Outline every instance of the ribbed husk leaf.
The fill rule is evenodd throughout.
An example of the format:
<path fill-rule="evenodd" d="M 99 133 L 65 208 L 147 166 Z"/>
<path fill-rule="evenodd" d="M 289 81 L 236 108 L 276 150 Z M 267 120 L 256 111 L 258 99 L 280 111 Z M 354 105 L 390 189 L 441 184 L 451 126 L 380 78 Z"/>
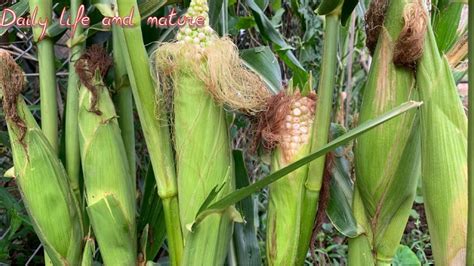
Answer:
<path fill-rule="evenodd" d="M 374 254 L 376 263 L 390 263 L 399 245 L 414 200 L 418 178 L 420 174 L 420 148 L 418 122 L 416 111 L 412 111 L 380 126 L 358 138 L 355 149 L 356 189 L 357 197 L 354 201 L 354 215 L 366 233 L 349 242 L 349 252 Z M 405 102 L 415 99 L 416 95 L 414 73 L 410 70 L 395 66 L 392 60 L 394 52 L 394 46 L 403 25 L 402 15 L 405 5 L 410 1 L 392 1 L 387 13 L 384 27 L 381 31 L 367 83 L 365 89 L 360 114 L 360 122 L 364 122 L 380 115 Z M 362 256 L 350 256 L 351 264 L 369 265 Z M 371 252 L 365 251 L 362 246 L 370 247 Z M 352 260 L 357 257 L 356 261 Z"/>
<path fill-rule="evenodd" d="M 35 230 L 52 262 L 56 265 L 80 265 L 83 240 L 83 229 L 81 212 L 69 186 L 67 175 L 62 164 L 57 157 L 52 147 L 42 132 L 23 100 L 19 98 L 17 110 L 20 116 L 25 122 L 27 129 L 24 139 L 20 143 L 17 126 L 7 119 L 7 121 L 12 148 L 14 165 L 16 174 L 16 181 L 21 192 L 22 198 Z"/>
<path fill-rule="evenodd" d="M 173 96 L 174 124 L 174 139 L 175 143 L 180 211 L 185 241 L 185 251 L 183 265 L 223 265 L 226 256 L 233 228 L 231 213 L 227 211 L 207 217 L 191 232 L 185 227 L 193 222 L 199 209 L 214 188 L 223 186 L 216 199 L 233 191 L 235 185 L 233 163 L 231 155 L 227 124 L 225 118 L 225 112 L 222 106 L 217 105 L 207 90 L 204 83 L 195 77 L 191 70 L 180 68 L 175 73 L 174 82 L 175 86 Z"/>
<path fill-rule="evenodd" d="M 465 265 L 466 247 L 467 216 L 467 120 L 457 90 L 453 76 L 446 58 L 440 55 L 431 26 L 429 26 L 423 55 L 418 64 L 416 77 L 421 99 L 424 103 L 421 108 L 422 168 L 423 194 L 435 261 L 437 265 Z"/>
<path fill-rule="evenodd" d="M 87 198 L 87 210 L 94 233 L 97 239 L 102 257 L 106 265 L 135 265 L 137 252 L 136 243 L 135 206 L 135 184 L 133 184 L 121 135 L 113 103 L 107 90 L 99 77 L 95 77 L 94 84 L 97 88 L 98 96 L 97 109 L 102 113 L 91 112 L 91 102 L 92 94 L 85 86 L 81 86 L 79 98 L 79 125 L 80 147 L 84 177 L 84 182 Z"/>
<path fill-rule="evenodd" d="M 283 178 L 273 183 L 269 187 L 269 192 L 267 222 L 266 248 L 268 265 L 295 265 L 298 252 L 298 245 L 300 238 L 301 213 L 303 208 L 304 185 L 308 171 L 308 167 L 304 166 L 295 171 Z M 290 164 L 283 159 L 284 155 L 281 149 L 279 147 L 273 152 L 271 166 L 272 171 L 276 171 Z M 310 145 L 307 145 L 298 152 L 293 161 L 300 159 L 309 153 Z"/>

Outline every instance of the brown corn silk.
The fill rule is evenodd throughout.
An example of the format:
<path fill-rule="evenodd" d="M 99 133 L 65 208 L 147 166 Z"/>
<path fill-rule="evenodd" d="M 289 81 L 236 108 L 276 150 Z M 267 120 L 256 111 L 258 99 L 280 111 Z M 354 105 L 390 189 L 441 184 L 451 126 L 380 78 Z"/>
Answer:
<path fill-rule="evenodd" d="M 411 111 L 370 131 L 357 139 L 355 150 L 355 163 L 356 177 L 353 204 L 353 212 L 358 223 L 360 236 L 349 240 L 349 264 L 354 265 L 381 265 L 390 264 L 395 254 L 404 231 L 415 195 L 418 178 L 420 174 L 420 150 L 417 111 Z M 372 63 L 365 89 L 360 114 L 360 123 L 372 119 L 405 102 L 416 99 L 414 72 L 410 68 L 396 66 L 396 60 L 402 61 L 404 65 L 412 66 L 416 61 L 416 57 L 399 59 L 405 56 L 413 56 L 413 53 L 402 54 L 396 51 L 413 49 L 419 47 L 420 43 L 410 43 L 420 41 L 423 46 L 423 38 L 414 37 L 413 25 L 412 6 L 414 2 L 410 0 L 395 1 L 375 0 L 367 14 L 367 20 L 374 20 L 370 16 L 384 14 L 386 15 L 375 19 L 384 23 L 379 25 L 378 36 L 372 36 L 377 41 Z M 423 33 L 420 28 L 416 33 Z M 399 19 L 403 17 L 405 21 Z"/>

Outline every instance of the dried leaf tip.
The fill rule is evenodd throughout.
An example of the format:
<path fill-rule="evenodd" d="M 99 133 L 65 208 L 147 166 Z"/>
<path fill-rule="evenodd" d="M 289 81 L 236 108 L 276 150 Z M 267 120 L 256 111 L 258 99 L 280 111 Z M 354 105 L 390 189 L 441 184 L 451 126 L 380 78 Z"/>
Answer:
<path fill-rule="evenodd" d="M 91 111 L 99 115 L 102 113 L 97 109 L 98 98 L 98 85 L 102 83 L 102 81 L 97 82 L 96 77 L 97 73 L 102 79 L 106 75 L 109 69 L 112 64 L 112 60 L 103 47 L 97 44 L 87 49 L 85 53 L 81 56 L 75 64 L 75 68 L 81 82 L 92 94 L 91 105 Z"/>
<path fill-rule="evenodd" d="M 0 49 L 0 89 L 2 97 L 3 107 L 5 113 L 5 117 L 13 123 L 17 127 L 19 135 L 19 140 L 23 141 L 27 128 L 25 123 L 18 113 L 17 104 L 18 106 L 18 99 L 25 85 L 25 79 L 24 74 L 21 68 L 13 59 L 8 51 Z"/>

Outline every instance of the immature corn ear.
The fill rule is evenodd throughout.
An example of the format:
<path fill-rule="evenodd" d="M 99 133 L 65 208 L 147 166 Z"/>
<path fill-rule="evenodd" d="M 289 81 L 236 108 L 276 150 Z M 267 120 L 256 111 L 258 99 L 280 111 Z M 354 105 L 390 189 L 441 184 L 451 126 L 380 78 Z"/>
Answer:
<path fill-rule="evenodd" d="M 260 119 L 258 132 L 260 133 L 266 147 L 274 147 L 271 165 L 272 171 L 276 171 L 307 155 L 310 151 L 310 135 L 312 131 L 316 100 L 316 96 L 312 93 L 307 96 L 303 96 L 298 92 L 292 95 L 281 93 L 273 97 L 269 102 L 269 108 Z M 269 186 L 269 197 L 266 244 L 268 265 L 295 265 L 297 257 L 300 238 L 301 212 L 303 208 L 304 186 L 309 168 L 305 166 L 274 183 Z"/>
<path fill-rule="evenodd" d="M 57 157 L 52 147 L 38 126 L 20 94 L 24 84 L 24 76 L 22 71 L 7 52 L 0 50 L 0 87 L 3 98 L 3 105 L 11 143 L 16 175 L 16 181 L 21 192 L 22 198 L 36 233 L 40 239 L 47 253 L 55 265 L 79 265 L 81 260 L 81 252 L 83 244 L 83 227 L 80 209 L 71 191 L 66 173 L 61 163 Z"/>
<path fill-rule="evenodd" d="M 220 265 L 224 263 L 233 230 L 234 208 L 230 208 L 218 214 L 211 215 L 193 227 L 193 232 L 189 231 L 187 225 L 193 224 L 198 211 L 211 192 L 217 187 L 221 188 L 215 201 L 234 190 L 234 170 L 224 106 L 230 109 L 250 113 L 257 112 L 264 109 L 266 100 L 269 94 L 258 76 L 244 68 L 233 43 L 226 38 L 220 39 L 208 25 L 207 2 L 203 0 L 191 1 L 188 14 L 194 16 L 203 16 L 207 24 L 202 27 L 194 27 L 186 26 L 180 29 L 175 43 L 164 44 L 158 47 L 154 54 L 153 59 L 157 76 L 162 86 L 164 98 L 158 100 L 167 103 L 173 130 L 174 147 L 176 152 L 176 163 L 180 215 L 185 243 L 183 265 Z M 159 118 L 166 121 L 166 115 Z"/>
<path fill-rule="evenodd" d="M 421 137 L 423 194 L 434 257 L 436 265 L 465 265 L 466 261 L 467 209 L 468 202 L 467 189 L 467 121 L 452 73 L 446 58 L 440 54 L 432 28 L 429 24 L 423 54 L 419 61 L 416 74 L 420 97 L 424 104 L 421 108 Z"/>
<path fill-rule="evenodd" d="M 135 185 L 131 176 L 114 106 L 108 91 L 102 79 L 110 62 L 105 53 L 99 46 L 93 46 L 76 62 L 76 70 L 79 75 L 82 84 L 79 93 L 79 127 L 80 147 L 87 203 L 87 210 L 94 233 L 97 239 L 103 261 L 107 265 L 135 265 L 137 250 L 136 244 L 135 203 Z"/>
<path fill-rule="evenodd" d="M 415 111 L 411 111 L 393 120 L 382 125 L 358 138 L 355 149 L 355 168 L 356 172 L 355 191 L 353 206 L 354 215 L 362 231 L 360 236 L 349 241 L 349 264 L 354 265 L 390 264 L 396 252 L 411 210 L 416 191 L 417 181 L 420 175 L 420 144 L 418 126 L 419 120 Z M 405 102 L 416 99 L 416 94 L 414 74 L 409 68 L 395 66 L 396 58 L 401 59 L 402 53 L 398 52 L 408 40 L 405 29 L 410 26 L 399 19 L 404 15 L 411 4 L 411 0 L 395 1 L 376 0 L 371 3 L 371 8 L 367 16 L 368 21 L 382 21 L 379 27 L 373 63 L 369 72 L 360 112 L 360 123 L 372 119 Z M 411 66 L 413 62 L 410 57 L 399 61 Z M 378 17 L 382 13 L 382 18 Z"/>

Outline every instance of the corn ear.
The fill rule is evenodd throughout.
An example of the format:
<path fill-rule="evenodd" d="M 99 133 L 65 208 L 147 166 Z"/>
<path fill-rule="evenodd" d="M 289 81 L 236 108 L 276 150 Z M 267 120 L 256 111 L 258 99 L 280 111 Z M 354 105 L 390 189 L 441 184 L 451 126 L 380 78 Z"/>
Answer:
<path fill-rule="evenodd" d="M 187 25 L 179 30 L 176 43 L 166 43 L 158 47 L 154 55 L 154 60 L 164 97 L 159 101 L 168 103 L 173 131 L 174 146 L 176 154 L 176 166 L 178 185 L 178 194 L 183 234 L 185 239 L 183 265 L 219 265 L 223 264 L 227 254 L 233 230 L 233 221 L 241 217 L 232 205 L 199 221 L 194 221 L 202 205 L 212 200 L 218 200 L 235 189 L 234 168 L 224 105 L 231 109 L 253 114 L 265 108 L 266 98 L 269 94 L 258 77 L 244 68 L 234 44 L 227 38 L 219 38 L 208 23 L 208 8 L 206 0 L 192 0 L 187 12 L 188 16 L 205 18 L 205 25 L 198 27 Z M 166 121 L 168 117 L 163 116 L 159 118 Z"/>
<path fill-rule="evenodd" d="M 404 231 L 415 196 L 418 179 L 420 175 L 420 145 L 417 115 L 416 111 L 412 111 L 384 124 L 362 136 L 357 140 L 355 151 L 355 165 L 356 175 L 354 205 L 354 214 L 363 233 L 355 239 L 349 241 L 349 262 L 354 265 L 390 264 L 395 254 Z M 398 105 L 416 98 L 416 94 L 414 74 L 410 69 L 396 66 L 393 61 L 395 44 L 403 28 L 403 20 L 400 20 L 410 1 L 391 1 L 388 7 L 383 27 L 380 31 L 373 61 L 365 88 L 360 114 L 360 121 L 364 122 L 380 115 Z M 366 258 L 373 254 L 373 259 Z"/>
<path fill-rule="evenodd" d="M 128 162 L 113 103 L 107 90 L 97 72 L 92 81 L 97 93 L 97 111 L 92 111 L 93 94 L 85 85 L 81 85 L 79 93 L 79 135 L 82 164 L 87 203 L 87 210 L 94 233 L 97 239 L 102 257 L 106 265 L 135 265 L 137 251 L 136 242 L 135 205 L 135 185 L 131 176 Z"/>
<path fill-rule="evenodd" d="M 421 133 L 423 194 L 433 250 L 435 262 L 440 265 L 464 265 L 466 257 L 467 211 L 467 120 L 457 92 L 457 88 L 449 65 L 445 57 L 440 54 L 432 28 L 428 25 L 423 55 L 418 64 L 416 77 L 421 99 L 424 103 L 421 109 Z"/>
<path fill-rule="evenodd" d="M 192 73 L 186 73 L 180 70 L 175 81 L 177 86 L 174 96 L 174 132 L 177 163 L 178 184 L 181 220 L 184 226 L 193 222 L 199 209 L 209 194 L 214 188 L 223 186 L 217 198 L 230 193 L 234 188 L 234 173 L 229 141 L 228 131 L 224 109 L 216 104 L 206 89 L 204 83 L 194 77 Z M 185 243 L 184 257 L 183 261 L 184 265 L 220 265 L 224 262 L 228 249 L 233 228 L 232 216 L 228 211 L 223 213 L 211 215 L 198 225 L 193 233 L 183 228 Z"/>
<path fill-rule="evenodd" d="M 37 124 L 34 118 L 21 96 L 15 95 L 16 111 L 26 130 L 22 139 L 22 131 L 14 121 L 7 116 L 6 120 L 10 137 L 17 183 L 24 203 L 36 233 L 44 246 L 47 253 L 55 265 L 79 265 L 81 260 L 82 240 L 84 234 L 80 209 L 69 185 L 67 175 L 63 166 L 57 157 L 55 151 Z M 0 51 L 0 60 L 1 72 L 0 87 L 4 98 L 6 92 L 14 81 L 4 77 L 14 73 L 21 73 L 19 67 L 6 52 Z M 3 107 L 6 108 L 5 101 Z"/>
<path fill-rule="evenodd" d="M 303 199 L 304 198 L 305 184 L 308 172 L 308 166 L 304 166 L 282 178 L 269 186 L 269 192 L 266 245 L 267 261 L 269 265 L 295 265 L 297 258 L 299 245 L 296 244 L 301 242 L 301 225 L 302 213 L 305 207 Z M 296 96 L 283 96 L 291 98 L 291 102 L 285 118 L 284 128 L 281 132 L 281 140 L 278 146 L 273 153 L 271 164 L 272 171 L 276 171 L 309 154 L 311 146 L 310 143 L 310 134 L 313 128 L 313 120 L 315 104 L 315 100 L 308 97 L 301 97 L 298 91 Z"/>

